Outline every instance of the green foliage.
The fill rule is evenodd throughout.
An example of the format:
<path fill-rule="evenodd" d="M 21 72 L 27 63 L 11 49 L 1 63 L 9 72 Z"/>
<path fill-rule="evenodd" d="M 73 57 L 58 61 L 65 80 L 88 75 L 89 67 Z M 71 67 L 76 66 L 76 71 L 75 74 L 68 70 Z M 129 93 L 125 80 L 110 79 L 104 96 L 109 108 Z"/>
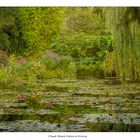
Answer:
<path fill-rule="evenodd" d="M 77 71 L 76 66 L 74 62 L 70 62 L 67 66 L 66 68 L 65 75 L 67 75 L 67 78 L 74 78 L 72 79 L 76 78 L 76 73 Z"/>
<path fill-rule="evenodd" d="M 45 70 L 47 70 L 43 73 L 46 74 L 42 77 L 51 78 L 75 78 L 76 72 L 76 68 L 74 63 L 71 57 L 68 57 L 64 56 L 59 59 L 61 60 L 54 59 L 50 57 L 44 56 L 42 57 L 41 57 L 40 61 L 41 65 L 45 66 Z"/>
<path fill-rule="evenodd" d="M 34 74 L 35 74 L 37 79 L 46 79 L 47 78 L 47 74 L 46 67 L 44 64 L 39 61 L 33 61 L 32 64 L 33 62 L 34 70 Z"/>
<path fill-rule="evenodd" d="M 27 45 L 26 44 L 27 50 L 27 52 L 32 53 L 38 49 L 38 47 L 40 48 L 46 44 L 43 43 L 45 43 L 43 39 L 43 35 L 45 34 L 43 30 L 44 30 L 45 24 L 43 21 L 43 17 L 42 13 L 43 15 L 41 8 L 31 8 L 27 7 L 29 8 L 19 8 L 18 11 L 20 19 L 21 25 L 21 31 L 23 35 L 23 39 L 24 39 Z"/>
<path fill-rule="evenodd" d="M 65 13 L 66 22 L 64 27 L 62 31 L 63 34 L 66 35 L 72 35 L 74 33 L 85 33 L 89 35 L 93 34 L 95 35 L 102 34 L 103 32 L 103 26 L 104 22 L 103 18 L 104 19 L 101 14 L 98 13 L 96 8 L 88 7 L 82 7 L 72 8 L 70 7 L 66 9 L 66 15 Z M 101 10 L 102 9 L 98 7 L 98 9 L 99 9 Z"/>
<path fill-rule="evenodd" d="M 20 59 L 16 59 L 16 62 L 15 60 L 14 65 L 9 64 L 10 66 L 8 67 L 11 67 L 11 72 L 13 76 L 19 78 L 21 80 L 27 81 L 30 85 L 31 82 L 33 84 L 36 80 L 36 75 L 34 73 L 34 68 L 33 64 L 31 64 L 28 60 L 27 62 L 24 58 L 18 58 Z M 23 62 L 20 62 L 21 60 L 22 59 Z"/>
<path fill-rule="evenodd" d="M 57 63 L 57 61 L 56 61 L 52 58 L 48 57 L 44 57 L 41 59 L 41 63 L 43 63 L 46 67 L 46 68 L 50 69 L 54 69 L 56 67 Z"/>
<path fill-rule="evenodd" d="M 71 57 L 66 56 L 62 56 L 64 57 L 61 57 L 61 59 L 58 65 L 58 67 L 63 68 L 61 69 L 65 70 L 69 64 L 73 61 Z"/>
<path fill-rule="evenodd" d="M 5 83 L 5 85 L 8 84 L 8 81 L 10 74 L 7 68 L 3 67 L 4 68 L 0 68 L 0 84 L 2 87 Z"/>
<path fill-rule="evenodd" d="M 137 11 L 138 9 L 132 8 L 130 11 L 130 8 L 125 8 L 111 8 L 107 10 L 107 14 L 106 15 L 108 19 L 107 26 L 109 31 L 113 34 L 114 38 L 114 58 L 113 56 L 115 69 L 116 76 L 120 79 L 124 80 L 139 81 L 140 79 L 140 60 L 139 41 L 139 34 L 140 36 L 139 24 L 136 20 L 134 16 L 135 10 Z"/>
<path fill-rule="evenodd" d="M 104 77 L 103 62 L 103 61 L 88 62 L 82 61 L 84 62 L 81 61 L 78 66 L 77 71 L 77 77 L 85 76 L 89 76 L 99 78 L 103 78 Z"/>
<path fill-rule="evenodd" d="M 53 38 L 60 34 L 59 33 L 62 25 L 63 18 L 64 8 L 31 8 L 27 7 L 29 8 L 19 8 L 19 15 L 21 23 L 22 28 L 21 28 L 23 36 L 23 38 L 27 45 L 26 46 L 27 48 L 26 53 L 33 53 L 38 51 L 39 50 L 45 50 L 48 46 L 52 38 Z"/>
<path fill-rule="evenodd" d="M 0 68 L 0 87 L 3 88 L 14 88 L 18 90 L 26 90 L 34 86 L 37 80 L 40 79 L 59 78 L 75 78 L 76 76 L 76 68 L 72 58 L 64 56 L 59 61 L 45 55 L 44 55 L 38 59 L 34 59 L 31 57 L 25 59 L 24 57 L 16 57 L 15 55 L 11 55 L 8 59 L 9 62 L 8 66 Z"/>
<path fill-rule="evenodd" d="M 21 48 L 22 48 L 21 45 L 22 44 L 20 32 L 20 26 L 18 21 L 19 21 L 17 14 L 17 9 L 15 8 L 0 8 L 0 49 L 5 51 L 9 53 L 14 53 L 12 52 L 16 53 L 20 52 Z"/>
<path fill-rule="evenodd" d="M 2 32 L 0 35 L 0 48 L 1 50 L 10 51 L 10 43 L 9 36 L 5 33 Z"/>
<path fill-rule="evenodd" d="M 41 108 L 43 106 L 38 100 L 36 96 L 32 95 L 28 95 L 26 98 L 25 102 L 28 104 L 28 108 L 32 108 L 37 109 Z"/>
<path fill-rule="evenodd" d="M 77 74 L 80 75 L 80 74 L 83 75 L 88 73 L 89 74 L 92 76 L 103 77 L 104 74 L 103 69 L 103 64 L 104 56 L 105 56 L 107 52 L 112 50 L 112 47 L 113 37 L 109 35 L 96 36 L 83 34 L 84 33 L 80 34 L 79 33 L 71 36 L 68 36 L 59 38 L 52 43 L 52 50 L 53 50 L 59 53 L 63 56 L 63 55 L 67 55 L 72 57 L 75 58 L 86 58 L 90 57 L 95 62 L 91 63 L 79 61 L 77 64 L 78 70 Z M 66 63 L 66 60 L 65 61 Z"/>
<path fill-rule="evenodd" d="M 65 8 L 45 8 L 39 7 L 41 8 L 27 7 L 21 8 L 0 8 L 0 49 L 7 51 L 8 53 L 12 53 L 21 54 L 26 53 L 26 55 L 28 55 L 41 50 L 45 50 L 49 45 L 52 39 L 60 35 L 61 27 L 63 26 L 63 22 L 65 10 Z"/>
<path fill-rule="evenodd" d="M 60 64 L 59 62 L 58 67 L 62 69 L 64 72 L 65 77 L 70 78 L 76 78 L 76 73 L 77 69 L 76 71 L 76 66 L 73 59 L 71 57 L 67 56 L 63 56 L 61 59 Z"/>
<path fill-rule="evenodd" d="M 104 63 L 103 67 L 105 75 L 108 76 L 108 75 L 111 76 L 115 75 L 115 55 L 114 51 L 112 52 L 108 52 L 105 56 Z"/>
<path fill-rule="evenodd" d="M 50 45 L 50 44 L 52 40 L 53 39 L 59 36 L 60 36 L 61 31 L 63 27 L 65 21 L 64 20 L 65 12 L 66 8 L 58 7 L 51 7 L 49 8 L 44 8 L 42 9 L 44 14 L 44 21 L 46 25 L 46 29 L 45 27 L 46 33 L 45 40 L 46 40 L 48 45 Z"/>
<path fill-rule="evenodd" d="M 41 78 L 54 78 L 75 77 L 76 70 L 88 70 L 95 74 L 104 70 L 105 75 L 115 75 L 119 78 L 124 80 L 129 79 L 135 81 L 140 81 L 140 64 L 139 37 L 140 33 L 139 26 L 139 17 L 134 13 L 139 12 L 139 8 L 95 8 L 91 7 L 75 8 L 49 7 L 36 7 L 6 8 L 0 8 L 0 50 L 6 51 L 9 56 L 9 66 L 1 68 L 1 79 L 2 83 L 6 83 L 8 80 L 15 81 L 11 84 L 16 85 L 21 80 L 28 85 Z M 94 63 L 90 64 L 84 62 L 74 63 L 75 58 L 93 58 Z M 49 51 L 50 55 L 45 55 L 44 52 L 48 48 L 56 53 Z M 19 62 L 21 55 L 25 57 L 25 62 Z M 15 58 L 10 56 L 15 53 Z M 59 53 L 61 57 L 57 56 Z"/>
<path fill-rule="evenodd" d="M 20 64 L 19 61 L 19 59 L 13 55 L 9 57 L 9 65 L 6 67 L 4 67 L 0 68 L 0 78 L 1 88 L 14 88 L 20 90 L 18 89 L 23 89 L 25 90 L 30 87 L 31 87 L 35 84 L 36 80 L 36 76 L 34 70 L 35 70 L 33 65 L 31 63 L 27 62 L 23 63 L 25 64 Z"/>
<path fill-rule="evenodd" d="M 91 57 L 100 58 L 102 59 L 105 54 L 107 50 L 111 49 L 112 37 L 113 36 L 106 35 L 98 36 L 88 35 L 81 33 L 83 34 L 75 34 L 71 36 L 62 37 L 55 39 L 51 45 L 53 50 L 61 54 L 62 55 L 68 55 L 75 58 L 83 57 Z"/>

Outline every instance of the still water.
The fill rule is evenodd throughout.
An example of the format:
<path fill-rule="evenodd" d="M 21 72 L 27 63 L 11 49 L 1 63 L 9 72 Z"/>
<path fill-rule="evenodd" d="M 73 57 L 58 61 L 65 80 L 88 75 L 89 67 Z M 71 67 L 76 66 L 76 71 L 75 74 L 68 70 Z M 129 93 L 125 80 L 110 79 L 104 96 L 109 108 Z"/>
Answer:
<path fill-rule="evenodd" d="M 116 80 L 112 79 L 83 79 L 75 79 L 77 80 L 65 79 L 61 80 L 57 79 L 53 79 L 45 81 L 38 81 L 34 87 L 34 88 L 23 91 L 4 89 L 6 90 L 0 90 L 0 131 L 5 131 L 18 132 L 20 131 L 25 132 L 140 132 L 140 83 L 122 83 Z M 17 101 L 17 96 L 22 93 L 26 97 L 31 96 L 31 100 L 20 102 Z"/>

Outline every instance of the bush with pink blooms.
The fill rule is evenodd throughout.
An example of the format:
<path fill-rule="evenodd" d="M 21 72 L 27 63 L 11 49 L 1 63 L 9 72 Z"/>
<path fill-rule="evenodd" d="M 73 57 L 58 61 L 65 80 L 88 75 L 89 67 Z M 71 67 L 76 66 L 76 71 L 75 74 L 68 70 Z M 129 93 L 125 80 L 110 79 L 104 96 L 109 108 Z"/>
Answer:
<path fill-rule="evenodd" d="M 32 64 L 23 57 L 19 57 L 19 58 L 13 55 L 11 55 L 8 59 L 8 66 L 6 67 L 0 68 L 0 88 L 13 88 L 22 89 L 30 87 L 36 82 L 36 76 L 34 72 L 34 68 L 33 64 Z"/>
<path fill-rule="evenodd" d="M 59 78 L 75 78 L 76 76 L 76 70 L 75 65 L 71 57 L 63 56 L 63 57 L 59 55 L 60 54 L 54 52 L 49 49 L 44 53 L 41 53 L 41 55 L 37 57 L 37 58 L 33 56 L 31 57 L 24 57 L 22 56 L 18 57 L 14 55 L 9 56 L 8 61 L 8 66 L 0 68 L 0 88 L 13 88 L 13 87 L 19 90 L 19 89 L 24 90 L 22 89 L 27 89 L 33 87 L 38 79 L 42 79 Z"/>

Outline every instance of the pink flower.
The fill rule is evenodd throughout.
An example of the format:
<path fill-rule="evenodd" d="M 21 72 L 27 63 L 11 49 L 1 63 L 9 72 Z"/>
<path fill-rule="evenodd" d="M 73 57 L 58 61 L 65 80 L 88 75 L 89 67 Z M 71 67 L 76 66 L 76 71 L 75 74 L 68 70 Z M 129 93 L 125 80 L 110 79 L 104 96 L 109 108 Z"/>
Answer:
<path fill-rule="evenodd" d="M 53 102 L 51 101 L 47 101 L 49 102 L 45 102 L 45 106 L 49 109 L 51 109 L 53 106 Z"/>
<path fill-rule="evenodd" d="M 18 63 L 22 65 L 23 64 L 25 64 L 25 59 L 22 57 L 21 57 L 18 62 Z"/>
<path fill-rule="evenodd" d="M 26 97 L 23 95 L 18 95 L 18 101 L 21 102 L 25 101 Z"/>

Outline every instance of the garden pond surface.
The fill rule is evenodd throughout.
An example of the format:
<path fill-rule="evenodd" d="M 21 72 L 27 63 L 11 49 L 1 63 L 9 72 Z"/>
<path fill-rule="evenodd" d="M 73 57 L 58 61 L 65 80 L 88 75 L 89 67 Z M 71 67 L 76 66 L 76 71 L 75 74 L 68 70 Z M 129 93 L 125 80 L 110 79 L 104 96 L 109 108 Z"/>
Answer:
<path fill-rule="evenodd" d="M 7 89 L 3 90 L 0 90 L 0 131 L 11 132 L 70 132 L 140 132 L 140 83 L 120 83 L 119 81 L 112 79 L 94 79 L 88 80 L 82 79 L 71 80 L 65 79 L 61 80 L 55 79 L 49 80 L 41 80 L 36 83 L 32 89 L 22 90 L 11 90 Z M 26 100 L 21 102 L 18 101 L 18 97 L 21 93 L 25 98 L 29 96 L 33 99 L 27 102 Z"/>

